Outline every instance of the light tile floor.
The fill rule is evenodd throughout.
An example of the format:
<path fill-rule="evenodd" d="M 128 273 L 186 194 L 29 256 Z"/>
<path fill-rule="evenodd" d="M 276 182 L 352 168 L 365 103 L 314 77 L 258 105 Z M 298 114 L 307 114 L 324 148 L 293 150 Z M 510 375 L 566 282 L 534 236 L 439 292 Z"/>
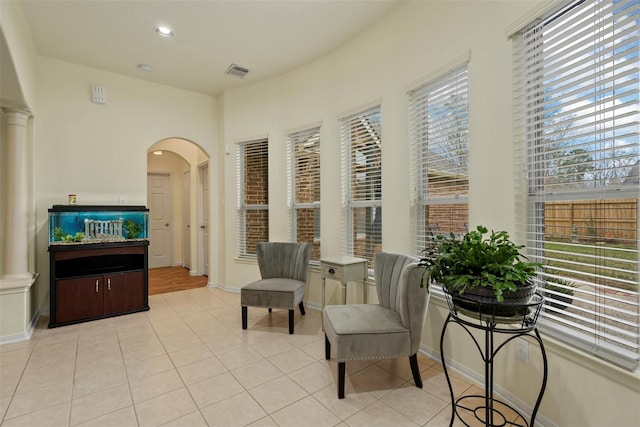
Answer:
<path fill-rule="evenodd" d="M 0 346 L 0 410 L 1 426 L 295 426 L 448 426 L 451 412 L 448 387 L 440 363 L 419 355 L 424 389 L 415 388 L 407 358 L 347 363 L 346 399 L 338 400 L 336 387 L 337 367 L 335 361 L 324 360 L 324 336 L 321 329 L 321 312 L 308 308 L 304 317 L 296 310 L 295 335 L 288 335 L 287 311 L 249 308 L 249 328 L 241 330 L 239 294 L 207 288 L 150 296 L 150 311 L 51 329 L 47 328 L 48 318 L 41 318 L 32 340 Z M 457 394 L 483 392 L 454 374 L 453 384 Z M 472 417 L 470 425 L 481 425 Z"/>

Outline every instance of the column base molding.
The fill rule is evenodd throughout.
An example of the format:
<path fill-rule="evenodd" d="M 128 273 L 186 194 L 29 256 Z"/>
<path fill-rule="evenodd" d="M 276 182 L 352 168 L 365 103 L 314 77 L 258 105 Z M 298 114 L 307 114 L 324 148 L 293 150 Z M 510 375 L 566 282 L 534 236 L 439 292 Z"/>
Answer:
<path fill-rule="evenodd" d="M 0 295 L 7 293 L 28 292 L 37 279 L 40 274 L 34 273 L 21 273 L 19 274 L 12 274 L 0 276 Z"/>
<path fill-rule="evenodd" d="M 39 311 L 32 312 L 31 301 L 33 297 L 32 293 L 32 289 L 40 274 L 32 274 L 28 273 L 27 277 L 5 276 L 0 277 L 0 345 L 15 342 L 22 341 L 30 339 L 32 335 L 39 317 Z"/>

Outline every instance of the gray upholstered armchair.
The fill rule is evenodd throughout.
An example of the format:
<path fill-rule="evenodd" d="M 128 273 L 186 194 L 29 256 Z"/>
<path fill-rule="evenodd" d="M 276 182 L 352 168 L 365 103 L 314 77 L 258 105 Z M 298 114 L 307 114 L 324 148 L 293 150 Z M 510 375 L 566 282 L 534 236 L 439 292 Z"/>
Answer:
<path fill-rule="evenodd" d="M 266 307 L 271 312 L 273 308 L 289 309 L 289 333 L 294 334 L 294 310 L 297 305 L 302 315 L 305 315 L 303 299 L 310 253 L 310 244 L 306 243 L 271 242 L 258 242 L 256 248 L 257 259 L 262 279 L 253 282 L 241 288 L 242 324 L 242 329 L 247 329 L 247 307 Z"/>
<path fill-rule="evenodd" d="M 325 333 L 325 356 L 328 361 L 331 357 L 331 350 L 333 346 L 338 364 L 338 398 L 344 398 L 345 382 L 345 362 L 349 360 L 388 358 L 408 356 L 416 387 L 422 388 L 422 382 L 417 360 L 417 356 L 428 305 L 429 295 L 427 287 L 419 287 L 425 270 L 417 264 L 418 259 L 402 255 L 386 253 L 378 253 L 375 259 L 375 280 L 379 304 L 326 305 L 323 311 L 323 325 Z"/>

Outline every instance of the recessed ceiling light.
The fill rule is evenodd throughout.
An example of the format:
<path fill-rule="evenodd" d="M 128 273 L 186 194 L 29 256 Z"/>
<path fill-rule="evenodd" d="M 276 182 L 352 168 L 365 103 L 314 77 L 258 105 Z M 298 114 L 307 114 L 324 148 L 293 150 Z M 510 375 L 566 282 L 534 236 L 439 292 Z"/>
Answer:
<path fill-rule="evenodd" d="M 150 65 L 146 64 L 140 64 L 136 67 L 141 71 L 146 72 L 150 72 L 152 71 L 152 67 Z"/>
<path fill-rule="evenodd" d="M 153 154 L 156 155 L 160 156 L 164 154 L 163 153 L 161 150 L 156 150 L 158 151 L 154 151 Z"/>
<path fill-rule="evenodd" d="M 169 38 L 173 37 L 173 31 L 168 27 L 163 26 L 159 26 L 154 29 L 159 36 Z"/>

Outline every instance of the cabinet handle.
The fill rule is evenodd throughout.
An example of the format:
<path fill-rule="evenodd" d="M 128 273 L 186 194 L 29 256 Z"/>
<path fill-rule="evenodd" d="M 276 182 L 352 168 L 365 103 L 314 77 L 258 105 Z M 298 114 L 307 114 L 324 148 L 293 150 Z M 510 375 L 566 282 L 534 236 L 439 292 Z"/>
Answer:
<path fill-rule="evenodd" d="M 95 285 L 95 291 L 96 293 L 99 292 L 99 281 L 97 278 Z"/>
<path fill-rule="evenodd" d="M 331 268 L 329 268 L 328 271 L 328 273 L 333 275 L 334 273 L 335 275 L 335 269 Z"/>
<path fill-rule="evenodd" d="M 107 281 L 108 285 L 108 291 L 112 290 L 111 289 L 111 280 L 110 277 Z"/>

